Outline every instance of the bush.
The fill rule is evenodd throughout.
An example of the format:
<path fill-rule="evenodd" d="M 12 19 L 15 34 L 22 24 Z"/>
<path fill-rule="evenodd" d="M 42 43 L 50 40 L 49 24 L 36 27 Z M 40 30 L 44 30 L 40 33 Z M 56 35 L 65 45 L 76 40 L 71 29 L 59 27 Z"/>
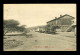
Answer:
<path fill-rule="evenodd" d="M 18 46 L 23 44 L 23 42 L 21 41 L 17 41 L 13 39 L 14 40 L 4 40 L 4 49 L 10 49 Z"/>

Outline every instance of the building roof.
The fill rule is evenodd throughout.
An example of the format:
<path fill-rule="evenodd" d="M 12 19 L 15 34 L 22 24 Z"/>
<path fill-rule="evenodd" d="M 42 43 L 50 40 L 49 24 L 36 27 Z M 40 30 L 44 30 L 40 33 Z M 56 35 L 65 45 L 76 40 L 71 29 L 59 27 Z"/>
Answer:
<path fill-rule="evenodd" d="M 53 21 L 54 21 L 61 18 L 65 16 L 69 16 L 73 18 L 73 19 L 75 18 L 67 14 L 64 15 L 59 17 L 49 21 L 46 23 Z"/>

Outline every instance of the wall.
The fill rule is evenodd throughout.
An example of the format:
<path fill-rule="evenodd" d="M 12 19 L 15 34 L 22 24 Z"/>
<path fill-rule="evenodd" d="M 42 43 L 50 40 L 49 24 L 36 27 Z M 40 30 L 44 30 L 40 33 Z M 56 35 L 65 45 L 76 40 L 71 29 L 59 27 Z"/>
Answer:
<path fill-rule="evenodd" d="M 47 24 L 51 26 L 46 28 L 51 29 L 52 26 L 60 26 L 60 29 L 56 29 L 56 31 L 60 31 L 61 28 L 61 31 L 65 31 L 72 23 L 72 20 L 75 18 L 68 15 L 64 15 L 64 16 L 52 21 L 47 23 Z"/>

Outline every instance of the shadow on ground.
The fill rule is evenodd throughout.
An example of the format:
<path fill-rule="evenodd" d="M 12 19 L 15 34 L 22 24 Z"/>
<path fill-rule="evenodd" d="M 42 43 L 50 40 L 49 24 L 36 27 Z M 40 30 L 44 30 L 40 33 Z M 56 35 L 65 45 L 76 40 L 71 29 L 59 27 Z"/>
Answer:
<path fill-rule="evenodd" d="M 23 34 L 6 34 L 8 35 L 4 35 L 7 36 L 26 36 Z"/>

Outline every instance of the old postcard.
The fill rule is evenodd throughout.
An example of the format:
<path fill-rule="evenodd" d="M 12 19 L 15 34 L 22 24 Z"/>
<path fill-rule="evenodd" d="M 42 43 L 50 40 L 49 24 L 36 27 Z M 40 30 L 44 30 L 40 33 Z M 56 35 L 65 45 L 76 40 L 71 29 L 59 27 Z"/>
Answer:
<path fill-rule="evenodd" d="M 4 11 L 3 15 L 4 13 L 3 23 L 4 21 L 3 25 L 4 31 L 3 42 L 4 40 L 3 46 L 3 50 L 6 51 L 77 51 L 76 46 L 77 45 L 76 42 L 76 28 L 77 30 L 76 25 L 77 25 L 76 22 L 76 4 L 4 4 L 4 10 L 2 11 Z"/>

